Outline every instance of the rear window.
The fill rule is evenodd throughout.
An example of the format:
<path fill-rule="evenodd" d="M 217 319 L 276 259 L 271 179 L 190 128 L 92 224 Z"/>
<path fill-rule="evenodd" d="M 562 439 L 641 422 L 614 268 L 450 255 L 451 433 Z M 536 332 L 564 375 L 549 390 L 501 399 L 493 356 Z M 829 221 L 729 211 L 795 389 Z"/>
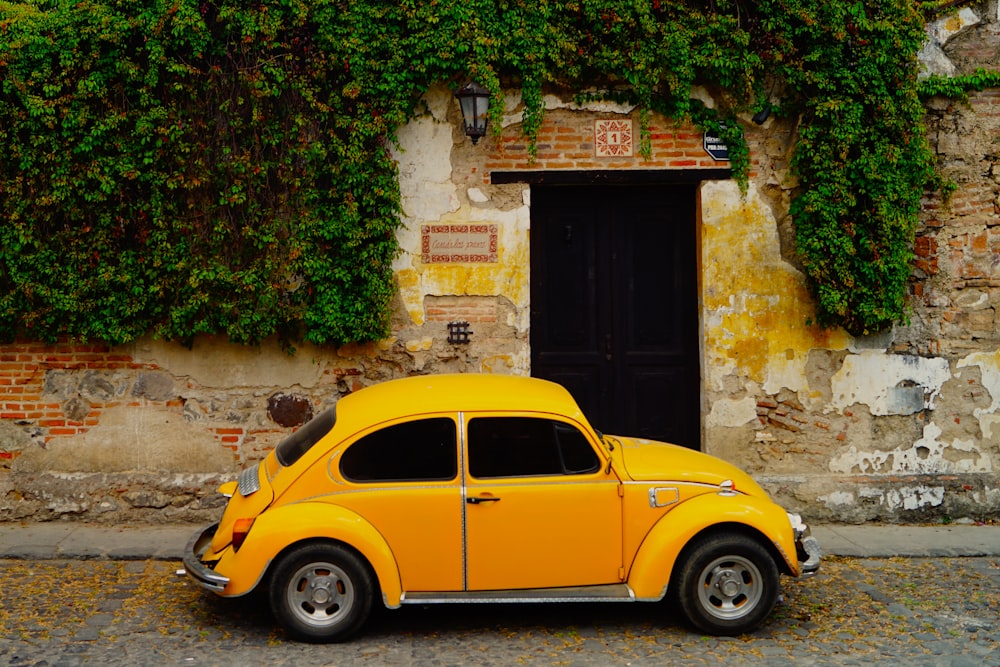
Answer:
<path fill-rule="evenodd" d="M 285 467 L 291 466 L 297 461 L 314 445 L 333 429 L 336 421 L 335 405 L 313 418 L 297 431 L 280 443 L 275 449 L 276 458 L 281 465 Z"/>
<path fill-rule="evenodd" d="M 341 472 L 346 479 L 355 482 L 415 481 L 447 481 L 455 478 L 457 474 L 457 442 L 455 422 L 449 418 L 439 417 L 422 419 L 389 426 L 366 435 L 346 449 L 341 459 Z"/>

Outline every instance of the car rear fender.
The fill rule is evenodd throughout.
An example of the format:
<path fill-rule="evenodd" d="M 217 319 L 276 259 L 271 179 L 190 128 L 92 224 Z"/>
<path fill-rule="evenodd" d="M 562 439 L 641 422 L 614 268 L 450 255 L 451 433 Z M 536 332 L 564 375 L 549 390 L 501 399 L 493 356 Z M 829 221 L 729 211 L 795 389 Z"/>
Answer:
<path fill-rule="evenodd" d="M 320 540 L 336 541 L 351 547 L 368 561 L 377 578 L 386 606 L 392 608 L 399 607 L 402 590 L 398 566 L 388 545 L 380 533 L 366 520 L 356 513 L 341 506 L 320 502 L 302 502 L 269 509 L 258 516 L 238 553 L 229 549 L 215 569 L 231 579 L 224 596 L 243 595 L 265 578 L 267 569 L 287 549 L 301 543 Z"/>
<path fill-rule="evenodd" d="M 666 594 L 673 570 L 685 546 L 698 535 L 714 528 L 754 532 L 771 542 L 779 570 L 797 576 L 799 567 L 791 525 L 786 512 L 779 506 L 766 499 L 739 494 L 731 495 L 707 493 L 686 501 L 666 514 L 650 529 L 637 552 L 629 571 L 628 582 L 638 600 L 651 601 L 662 599 Z"/>

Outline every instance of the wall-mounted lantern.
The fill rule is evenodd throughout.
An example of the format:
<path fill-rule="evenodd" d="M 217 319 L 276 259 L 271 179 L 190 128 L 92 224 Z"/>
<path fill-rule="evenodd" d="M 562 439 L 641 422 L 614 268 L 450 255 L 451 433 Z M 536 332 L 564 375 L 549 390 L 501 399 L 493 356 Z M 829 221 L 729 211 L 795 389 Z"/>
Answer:
<path fill-rule="evenodd" d="M 760 111 L 753 115 L 752 120 L 756 125 L 763 125 L 769 117 L 773 109 L 773 107 L 770 101 L 765 101 L 763 106 Z"/>
<path fill-rule="evenodd" d="M 480 137 L 485 136 L 488 121 L 489 93 L 485 88 L 474 81 L 470 81 L 454 94 L 458 98 L 463 118 L 463 125 L 466 135 L 470 137 L 473 144 L 477 143 Z"/>

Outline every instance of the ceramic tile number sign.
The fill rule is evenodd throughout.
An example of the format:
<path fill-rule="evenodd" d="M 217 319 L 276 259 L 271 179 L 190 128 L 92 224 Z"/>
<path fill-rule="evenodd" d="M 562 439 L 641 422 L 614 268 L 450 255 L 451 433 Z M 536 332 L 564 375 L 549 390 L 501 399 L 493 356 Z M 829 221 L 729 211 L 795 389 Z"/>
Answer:
<path fill-rule="evenodd" d="M 443 224 L 439 225 L 421 225 L 421 253 L 423 263 L 489 263 L 498 261 L 498 226 L 494 224 Z"/>
<path fill-rule="evenodd" d="M 633 157 L 633 133 L 631 120 L 615 119 L 617 120 L 595 120 L 595 151 L 597 157 Z"/>

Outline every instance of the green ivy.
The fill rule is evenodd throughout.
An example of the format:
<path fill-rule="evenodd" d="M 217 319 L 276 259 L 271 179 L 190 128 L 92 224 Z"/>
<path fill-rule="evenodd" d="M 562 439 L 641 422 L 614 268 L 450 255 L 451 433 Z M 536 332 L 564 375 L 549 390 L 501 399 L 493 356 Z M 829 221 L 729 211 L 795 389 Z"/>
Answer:
<path fill-rule="evenodd" d="M 933 75 L 920 82 L 918 91 L 921 98 L 925 100 L 938 96 L 967 101 L 968 93 L 981 91 L 990 88 L 1000 88 L 1000 71 L 991 71 L 980 68 L 971 74 L 962 76 L 950 77 L 939 75 Z"/>
<path fill-rule="evenodd" d="M 916 78 L 916 54 L 923 40 L 923 17 L 913 1 L 758 0 L 47 0 L 0 5 L 0 338 L 52 340 L 64 336 L 120 343 L 148 334 L 185 341 L 200 333 L 218 333 L 247 344 L 271 336 L 329 344 L 375 340 L 388 335 L 400 209 L 397 173 L 390 149 L 397 130 L 420 111 L 420 97 L 436 82 L 458 85 L 473 77 L 493 94 L 492 127 L 499 133 L 504 88 L 519 88 L 524 102 L 523 131 L 532 147 L 544 115 L 543 92 L 557 90 L 638 104 L 645 135 L 651 111 L 719 133 L 730 146 L 734 175 L 745 187 L 751 162 L 739 120 L 767 105 L 799 123 L 793 166 L 800 185 L 792 205 L 800 250 L 822 325 L 842 325 L 854 334 L 875 331 L 905 316 L 905 293 L 920 198 L 932 175 Z M 711 110 L 690 97 L 693 85 L 706 85 L 718 103 Z"/>

